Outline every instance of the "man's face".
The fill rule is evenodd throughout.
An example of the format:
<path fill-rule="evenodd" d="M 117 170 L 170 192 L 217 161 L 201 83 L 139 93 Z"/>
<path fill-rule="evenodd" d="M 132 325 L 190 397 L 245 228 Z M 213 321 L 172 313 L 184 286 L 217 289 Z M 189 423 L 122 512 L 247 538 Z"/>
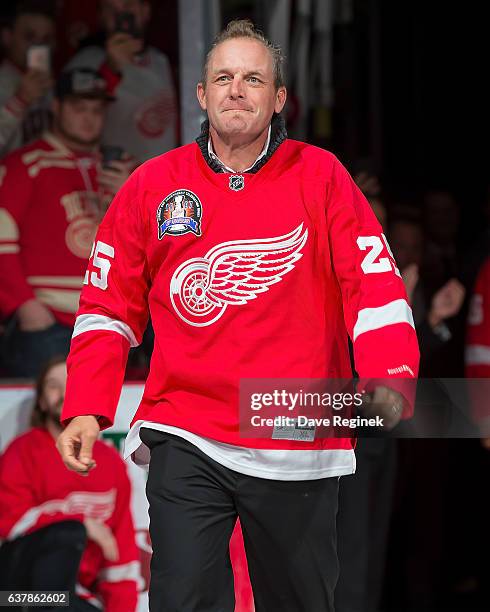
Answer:
<path fill-rule="evenodd" d="M 75 97 L 67 97 L 62 100 L 55 100 L 53 107 L 54 114 L 57 128 L 67 137 L 76 143 L 86 146 L 95 145 L 99 142 L 101 135 L 105 116 L 105 112 L 107 103 L 104 100 Z"/>
<path fill-rule="evenodd" d="M 42 411 L 46 413 L 48 417 L 56 422 L 59 422 L 65 396 L 67 375 L 65 362 L 52 366 L 48 372 L 45 378 L 42 392 L 40 400 L 40 404 Z"/>
<path fill-rule="evenodd" d="M 30 46 L 35 45 L 48 45 L 52 51 L 55 43 L 55 26 L 53 21 L 49 17 L 39 14 L 23 14 L 16 19 L 12 28 L 3 30 L 3 44 L 6 50 L 6 54 L 9 59 L 21 69 L 25 69 L 27 62 L 27 51 Z"/>
<path fill-rule="evenodd" d="M 134 15 L 135 23 L 136 27 L 139 32 L 143 33 L 148 23 L 150 16 L 150 3 L 144 0 L 102 0 L 100 17 L 104 28 L 107 33 L 112 33 L 116 30 L 117 16 L 120 13 L 129 13 Z"/>
<path fill-rule="evenodd" d="M 244 38 L 238 38 L 223 42 L 214 49 L 209 60 L 206 85 L 199 83 L 196 91 L 201 108 L 207 112 L 211 126 L 225 142 L 232 139 L 246 142 L 258 137 L 269 125 L 274 111 L 280 113 L 286 101 L 286 90 L 283 86 L 276 90 L 274 81 L 272 56 L 269 51 L 260 41 Z"/>

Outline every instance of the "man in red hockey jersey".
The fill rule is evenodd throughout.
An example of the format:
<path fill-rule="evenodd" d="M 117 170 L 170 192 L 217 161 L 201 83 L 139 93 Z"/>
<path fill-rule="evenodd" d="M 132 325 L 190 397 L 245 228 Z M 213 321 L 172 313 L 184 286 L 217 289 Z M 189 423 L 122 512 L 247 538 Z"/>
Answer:
<path fill-rule="evenodd" d="M 93 239 L 103 212 L 101 204 L 102 189 L 112 197 L 129 174 L 128 162 L 114 161 L 110 169 L 101 169 L 98 148 L 108 101 L 112 99 L 108 94 L 105 82 L 94 70 L 79 69 L 64 73 L 58 79 L 53 107 L 55 121 L 52 132 L 45 133 L 42 138 L 10 154 L 0 167 L 0 316 L 10 319 L 10 340 L 4 357 L 10 373 L 15 376 L 33 377 L 37 375 L 40 365 L 52 356 L 68 351 L 86 265 Z"/>
<path fill-rule="evenodd" d="M 131 487 L 124 463 L 114 449 L 102 442 L 96 442 L 93 449 L 98 466 L 87 478 L 66 470 L 56 449 L 55 441 L 61 430 L 59 419 L 64 399 L 66 383 L 66 364 L 64 358 L 54 358 L 45 368 L 39 377 L 33 419 L 34 428 L 14 440 L 0 458 L 0 543 L 0 588 L 7 590 L 69 590 L 84 601 L 86 605 L 71 603 L 71 609 L 96 610 L 102 605 L 105 612 L 130 612 L 136 609 L 138 583 L 140 579 L 139 554 L 136 544 L 130 506 Z"/>
<path fill-rule="evenodd" d="M 233 611 L 234 599 L 228 544 L 236 519 L 240 517 L 256 610 L 331 611 L 338 566 L 335 545 L 338 477 L 356 470 L 352 438 L 320 438 L 310 431 L 273 431 L 260 439 L 241 434 L 239 426 L 239 381 L 249 378 L 352 378 L 347 339 L 351 335 L 358 375 L 389 380 L 389 385 L 378 384 L 373 396 L 389 405 L 392 426 L 406 403 L 396 384 L 417 376 L 419 355 L 413 320 L 403 283 L 383 233 L 366 200 L 338 160 L 327 151 L 288 139 L 280 114 L 286 99 L 280 52 L 246 21 L 235 21 L 218 36 L 208 56 L 197 97 L 208 118 L 197 141 L 144 163 L 119 192 L 99 229 L 82 294 L 70 351 L 67 396 L 61 419 L 66 427 L 57 444 L 68 468 L 87 474 L 93 469 L 92 446 L 100 430 L 113 423 L 129 348 L 140 343 L 150 310 L 155 333 L 155 346 L 145 392 L 127 438 L 125 454 L 144 464 L 151 460 L 147 489 L 150 505 L 150 533 L 154 552 L 151 567 L 150 603 L 153 610 Z M 178 209 L 187 211 L 176 218 L 170 213 Z"/>

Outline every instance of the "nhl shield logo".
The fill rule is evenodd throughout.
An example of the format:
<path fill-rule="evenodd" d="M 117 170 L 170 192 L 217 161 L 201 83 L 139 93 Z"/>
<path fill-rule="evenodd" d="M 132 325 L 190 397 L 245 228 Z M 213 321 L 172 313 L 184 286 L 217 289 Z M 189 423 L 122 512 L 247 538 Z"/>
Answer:
<path fill-rule="evenodd" d="M 244 187 L 244 176 L 240 175 L 231 175 L 229 179 L 229 188 L 234 191 L 238 191 L 243 189 Z"/>
<path fill-rule="evenodd" d="M 164 235 L 182 235 L 189 232 L 193 233 L 197 236 L 201 236 L 202 205 L 197 195 L 190 191 L 185 189 L 179 189 L 166 196 L 157 209 L 158 240 L 161 240 Z"/>

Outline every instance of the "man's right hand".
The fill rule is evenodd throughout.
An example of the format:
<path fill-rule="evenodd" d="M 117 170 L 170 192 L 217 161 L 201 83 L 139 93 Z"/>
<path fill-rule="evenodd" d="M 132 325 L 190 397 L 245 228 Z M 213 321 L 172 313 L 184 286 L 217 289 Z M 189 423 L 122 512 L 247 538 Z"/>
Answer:
<path fill-rule="evenodd" d="M 100 431 L 100 427 L 96 417 L 92 415 L 79 416 L 72 419 L 62 433 L 58 437 L 56 445 L 67 468 L 85 476 L 96 466 L 93 456 L 93 447 L 98 437 Z"/>
<path fill-rule="evenodd" d="M 23 76 L 18 88 L 16 94 L 20 99 L 30 106 L 32 104 L 37 100 L 46 94 L 53 85 L 53 81 L 50 75 L 46 72 L 35 69 L 29 69 Z"/>
<path fill-rule="evenodd" d="M 51 311 L 47 307 L 37 300 L 33 298 L 25 302 L 17 309 L 16 314 L 18 321 L 20 330 L 28 332 L 39 331 L 45 330 L 55 323 L 55 318 Z"/>
<path fill-rule="evenodd" d="M 110 36 L 106 44 L 107 60 L 110 68 L 115 72 L 121 72 L 124 66 L 133 62 L 135 56 L 143 50 L 143 43 L 142 39 L 138 39 L 126 33 L 118 32 Z"/>

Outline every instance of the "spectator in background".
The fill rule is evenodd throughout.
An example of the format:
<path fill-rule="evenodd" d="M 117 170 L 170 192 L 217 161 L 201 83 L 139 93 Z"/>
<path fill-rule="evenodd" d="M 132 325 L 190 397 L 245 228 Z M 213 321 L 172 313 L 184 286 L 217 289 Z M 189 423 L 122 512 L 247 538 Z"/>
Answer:
<path fill-rule="evenodd" d="M 107 612 L 135 612 L 137 601 L 137 588 L 140 577 L 139 557 L 130 507 L 131 487 L 124 462 L 113 448 L 100 441 L 95 441 L 94 456 L 98 466 L 87 478 L 67 471 L 56 449 L 55 440 L 61 432 L 60 417 L 66 386 L 66 361 L 60 357 L 47 363 L 38 379 L 32 420 L 33 428 L 11 442 L 0 459 L 0 542 L 0 590 L 71 590 L 70 609 L 82 612 L 103 609 Z"/>
<path fill-rule="evenodd" d="M 100 45 L 94 45 L 83 48 L 69 63 L 69 67 L 88 66 L 100 71 L 108 82 L 117 99 L 112 106 L 103 133 L 103 142 L 121 146 L 138 160 L 143 161 L 170 150 L 177 145 L 176 130 L 176 102 L 169 63 L 165 55 L 144 43 L 145 30 L 150 18 L 150 3 L 146 0 L 100 0 L 100 15 L 104 33 Z"/>
<path fill-rule="evenodd" d="M 100 168 L 98 147 L 109 97 L 104 80 L 94 71 L 86 69 L 63 73 L 57 83 L 56 96 L 53 102 L 54 128 L 40 139 L 8 156 L 0 168 L 0 314 L 11 319 L 5 337 L 4 360 L 12 376 L 36 377 L 42 363 L 55 354 L 62 354 L 68 351 L 82 284 L 95 233 L 102 215 L 101 202 L 106 193 L 115 194 L 130 173 L 132 161 L 113 161 L 110 168 Z"/>
<path fill-rule="evenodd" d="M 367 199 L 377 219 L 383 228 L 386 228 L 387 222 L 387 211 L 382 198 L 380 195 L 372 196 L 366 195 L 366 199 Z"/>
<path fill-rule="evenodd" d="M 488 575 L 488 531 L 487 526 L 490 509 L 489 498 L 482 494 L 482 483 L 488 482 L 490 467 L 490 403 L 489 399 L 490 387 L 490 256 L 475 271 L 476 279 L 472 291 L 467 322 L 465 360 L 466 377 L 472 379 L 469 383 L 470 415 L 479 429 L 481 445 L 474 440 L 461 440 L 453 441 L 451 472 L 459 480 L 458 495 L 450 507 L 451 518 L 456 521 L 467 512 L 468 508 L 472 509 L 471 521 L 463 521 L 452 537 L 448 552 L 448 566 L 453 583 L 451 599 L 466 600 L 480 598 L 482 602 L 482 609 L 487 609 L 490 590 Z M 468 605 L 461 605 L 460 609 L 470 609 Z"/>
<path fill-rule="evenodd" d="M 377 172 L 375 171 L 373 163 L 369 160 L 358 160 L 354 165 L 354 179 L 359 188 L 363 193 L 368 201 L 376 217 L 381 225 L 386 231 L 387 217 L 387 211 L 383 199 L 381 185 Z"/>
<path fill-rule="evenodd" d="M 464 252 L 463 271 L 463 281 L 468 291 L 472 291 L 475 284 L 477 274 L 485 261 L 490 255 L 490 186 L 487 185 L 484 196 L 477 209 L 472 217 L 471 232 Z"/>
<path fill-rule="evenodd" d="M 444 529 L 443 523 L 446 480 L 448 473 L 448 447 L 447 440 L 430 439 L 402 439 L 398 441 L 398 473 L 394 507 L 392 549 L 396 551 L 397 571 L 388 570 L 388 580 L 392 601 L 387 609 L 399 612 L 432 612 L 437 604 L 442 576 Z M 436 355 L 447 352 L 452 342 L 452 332 L 448 322 L 461 311 L 465 294 L 464 286 L 454 277 L 450 276 L 451 266 L 443 275 L 438 273 L 438 282 L 431 291 L 427 291 L 425 273 L 427 266 L 425 237 L 416 207 L 394 208 L 388 231 L 389 240 L 405 284 L 414 317 L 421 353 L 420 378 L 429 377 L 429 368 L 435 369 L 434 360 L 440 362 Z M 418 402 L 415 417 L 420 417 L 419 424 L 424 423 L 426 436 L 432 426 L 439 436 L 445 415 L 435 386 L 429 386 L 425 383 L 418 391 Z M 448 220 L 448 230 L 440 233 L 441 244 L 445 242 L 442 236 L 454 237 Z M 428 215 L 434 220 L 435 210 Z M 445 376 L 441 366 L 439 376 Z"/>
<path fill-rule="evenodd" d="M 423 197 L 424 225 L 424 232 L 426 239 L 424 254 L 424 281 L 430 295 L 436 291 L 451 278 L 456 276 L 459 271 L 459 261 L 457 249 L 458 232 L 460 220 L 460 209 L 459 204 L 450 192 L 444 190 L 434 189 L 427 192 Z"/>
<path fill-rule="evenodd" d="M 46 0 L 26 0 L 18 3 L 10 22 L 2 30 L 2 45 L 4 53 L 4 59 L 0 66 L 0 155 L 4 155 L 10 151 L 39 137 L 42 132 L 49 127 L 51 118 L 50 112 L 52 79 L 50 73 L 49 59 L 55 43 L 55 22 L 54 15 L 50 8 L 51 3 Z"/>
<path fill-rule="evenodd" d="M 456 277 L 449 277 L 439 286 L 432 290 L 426 287 L 426 271 L 430 264 L 423 265 L 427 257 L 424 250 L 432 246 L 424 244 L 424 233 L 415 211 L 395 211 L 389 227 L 389 235 L 390 243 L 404 281 L 413 312 L 420 345 L 424 347 L 421 353 L 421 376 L 429 376 L 429 367 L 434 368 L 431 364 L 437 351 L 447 349 L 447 342 L 453 339 L 449 321 L 461 311 L 465 295 L 465 289 Z M 436 257 L 437 261 L 434 265 L 438 266 L 442 261 Z M 439 372 L 439 376 L 444 376 L 444 372 Z"/>
<path fill-rule="evenodd" d="M 478 271 L 477 278 L 471 299 L 467 327 L 465 358 L 466 376 L 470 378 L 490 378 L 490 256 L 486 260 Z M 474 414 L 484 433 L 483 444 L 490 451 L 490 403 L 488 397 L 479 396 L 475 393 L 479 401 L 474 401 Z"/>

